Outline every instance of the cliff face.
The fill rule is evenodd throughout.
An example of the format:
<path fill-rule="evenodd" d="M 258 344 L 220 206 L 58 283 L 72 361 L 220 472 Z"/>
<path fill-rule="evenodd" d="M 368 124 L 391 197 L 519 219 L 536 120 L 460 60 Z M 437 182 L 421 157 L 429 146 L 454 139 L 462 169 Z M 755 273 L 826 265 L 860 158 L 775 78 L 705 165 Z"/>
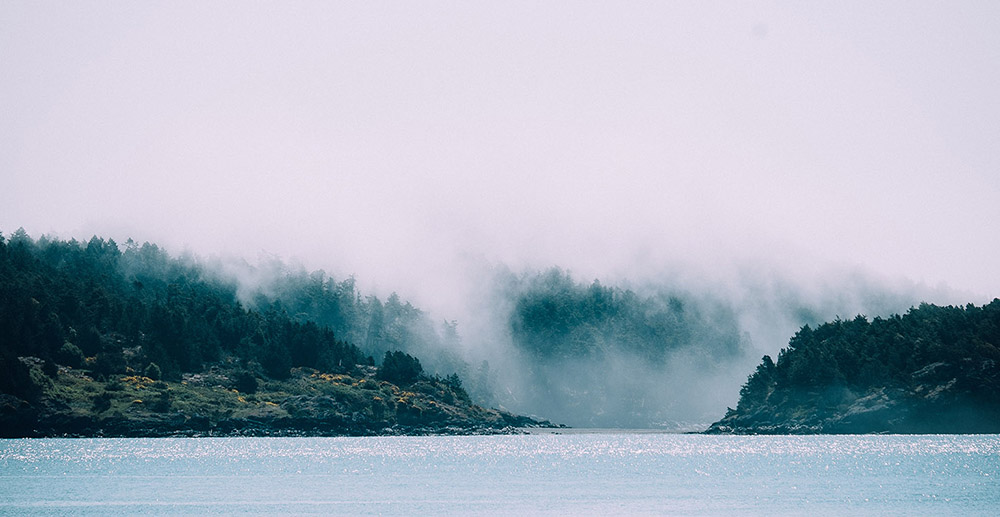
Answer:
<path fill-rule="evenodd" d="M 1000 299 L 982 307 L 967 306 L 963 308 L 923 305 L 902 316 L 870 321 L 864 318 L 827 323 L 814 330 L 804 326 L 774 363 L 766 356 L 743 388 L 738 405 L 706 431 L 712 433 L 766 434 L 801 433 L 1000 433 L 1000 318 Z"/>

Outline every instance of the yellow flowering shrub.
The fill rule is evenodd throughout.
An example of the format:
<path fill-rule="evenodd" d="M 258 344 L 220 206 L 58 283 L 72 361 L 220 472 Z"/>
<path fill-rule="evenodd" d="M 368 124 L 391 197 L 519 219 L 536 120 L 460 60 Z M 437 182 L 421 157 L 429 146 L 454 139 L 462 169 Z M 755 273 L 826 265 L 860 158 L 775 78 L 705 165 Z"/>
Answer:
<path fill-rule="evenodd" d="M 347 375 L 340 374 L 320 373 L 313 373 L 312 376 L 326 382 L 332 382 L 338 384 L 346 384 L 352 381 L 354 379 Z"/>
<path fill-rule="evenodd" d="M 121 382 L 131 385 L 134 389 L 143 389 L 151 385 L 156 381 L 148 377 L 137 375 L 130 376 L 122 377 Z"/>

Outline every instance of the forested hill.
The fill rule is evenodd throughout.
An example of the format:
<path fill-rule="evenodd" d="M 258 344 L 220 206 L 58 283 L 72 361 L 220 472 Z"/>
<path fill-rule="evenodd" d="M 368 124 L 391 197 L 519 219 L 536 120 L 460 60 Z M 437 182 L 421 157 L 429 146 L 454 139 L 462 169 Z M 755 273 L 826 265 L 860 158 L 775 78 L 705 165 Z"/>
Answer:
<path fill-rule="evenodd" d="M 805 325 L 791 340 L 775 362 L 767 355 L 741 390 L 738 406 L 711 427 L 708 432 L 765 433 L 1000 433 L 1000 298 L 984 306 L 946 307 L 924 304 L 903 315 L 869 321 L 866 317 L 828 322 L 814 329 Z"/>
<path fill-rule="evenodd" d="M 385 353 L 378 368 L 373 357 L 340 338 L 330 327 L 307 319 L 292 317 L 279 301 L 262 299 L 250 310 L 237 301 L 236 286 L 207 273 L 197 263 L 171 258 L 154 244 L 117 243 L 95 237 L 86 243 L 40 238 L 35 242 L 20 229 L 7 240 L 0 234 L 0 429 L 5 436 L 106 433 L 119 435 L 187 433 L 283 433 L 350 434 L 379 432 L 386 428 L 420 429 L 501 427 L 520 421 L 513 416 L 474 406 L 456 376 L 426 375 L 418 359 L 401 352 Z"/>

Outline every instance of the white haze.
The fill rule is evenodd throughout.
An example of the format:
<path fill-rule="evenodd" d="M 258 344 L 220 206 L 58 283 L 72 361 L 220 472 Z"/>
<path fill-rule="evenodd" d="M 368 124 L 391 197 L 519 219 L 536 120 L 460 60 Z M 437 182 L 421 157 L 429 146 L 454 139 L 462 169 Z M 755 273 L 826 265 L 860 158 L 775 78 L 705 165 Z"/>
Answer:
<path fill-rule="evenodd" d="M 517 272 L 559 265 L 582 281 L 600 277 L 606 284 L 667 285 L 732 300 L 757 348 L 774 352 L 797 326 L 778 305 L 785 290 L 835 314 L 891 305 L 851 298 L 876 291 L 899 293 L 907 302 L 982 303 L 1000 295 L 1000 231 L 1000 22 L 1000 4 L 987 2 L 848 2 L 818 6 L 772 3 L 576 2 L 564 5 L 529 2 L 6 2 L 0 4 L 0 228 L 7 236 L 22 225 L 32 236 L 131 238 L 159 243 L 172 252 L 260 260 L 275 256 L 343 278 L 354 273 L 362 290 L 384 296 L 393 290 L 442 319 L 457 319 L 470 344 L 492 324 L 483 284 L 497 264 Z"/>

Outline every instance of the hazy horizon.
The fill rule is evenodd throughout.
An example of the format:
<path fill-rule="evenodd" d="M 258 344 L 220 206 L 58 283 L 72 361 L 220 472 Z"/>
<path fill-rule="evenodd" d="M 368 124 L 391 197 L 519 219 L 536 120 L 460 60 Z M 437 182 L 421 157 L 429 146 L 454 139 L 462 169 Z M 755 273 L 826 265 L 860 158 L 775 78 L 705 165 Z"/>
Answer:
<path fill-rule="evenodd" d="M 391 290 L 447 317 L 467 303 L 469 274 L 500 263 L 517 271 L 560 266 L 581 277 L 638 283 L 670 277 L 687 286 L 708 280 L 720 289 L 756 272 L 777 271 L 814 289 L 837 289 L 837 279 L 853 271 L 927 292 L 956 293 L 931 302 L 985 302 L 1000 295 L 1000 271 L 994 266 L 1000 235 L 990 226 L 1000 219 L 1000 68 L 1000 6 L 987 3 L 849 3 L 813 9 L 772 3 L 679 5 L 582 3 L 570 7 L 517 3 L 469 5 L 464 3 L 244 4 L 219 2 L 73 3 L 4 2 L 0 7 L 0 176 L 0 230 L 7 235 L 22 226 L 33 236 L 132 238 L 164 245 L 172 254 L 234 256 L 253 261 L 270 253 L 341 278 L 354 273 L 365 288 L 383 295 Z"/>

